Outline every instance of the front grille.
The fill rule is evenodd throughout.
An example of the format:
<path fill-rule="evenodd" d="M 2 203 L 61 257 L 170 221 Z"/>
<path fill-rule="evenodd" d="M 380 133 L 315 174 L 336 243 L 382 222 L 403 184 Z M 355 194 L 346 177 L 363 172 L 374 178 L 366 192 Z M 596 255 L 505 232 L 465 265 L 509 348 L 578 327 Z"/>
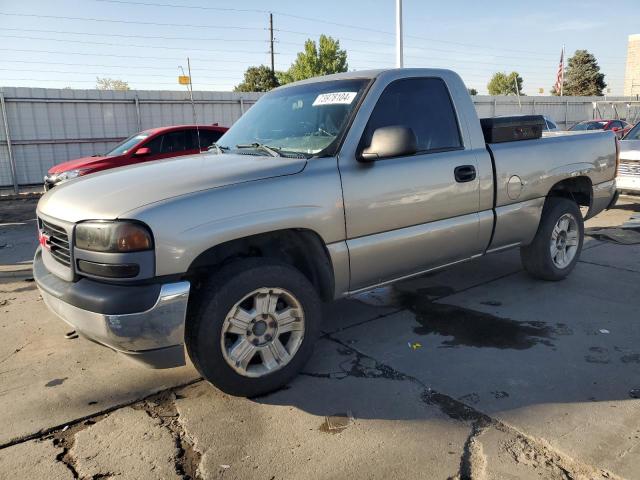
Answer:
<path fill-rule="evenodd" d="M 636 161 L 629 161 L 621 160 L 619 164 L 618 170 L 618 174 L 622 176 L 631 176 L 640 177 L 640 162 Z"/>
<path fill-rule="evenodd" d="M 52 257 L 60 263 L 70 268 L 70 243 L 68 234 L 64 228 L 45 221 L 40 218 L 40 228 L 43 235 L 48 238 L 47 245 Z"/>

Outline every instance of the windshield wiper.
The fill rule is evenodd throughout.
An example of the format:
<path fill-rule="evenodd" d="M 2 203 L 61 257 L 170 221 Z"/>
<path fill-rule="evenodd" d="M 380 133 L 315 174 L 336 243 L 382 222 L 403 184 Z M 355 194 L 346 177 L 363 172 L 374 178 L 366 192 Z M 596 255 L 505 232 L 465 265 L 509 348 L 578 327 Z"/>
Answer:
<path fill-rule="evenodd" d="M 253 143 L 249 144 L 240 144 L 236 145 L 236 149 L 243 149 L 250 148 L 263 151 L 274 157 L 280 157 L 284 156 L 279 152 L 279 149 L 264 144 L 258 143 Z"/>
<path fill-rule="evenodd" d="M 212 149 L 216 151 L 217 154 L 223 154 L 224 152 L 224 150 L 228 150 L 230 148 L 228 147 L 221 146 L 216 143 L 212 143 L 207 149 L 208 151 L 212 150 Z"/>

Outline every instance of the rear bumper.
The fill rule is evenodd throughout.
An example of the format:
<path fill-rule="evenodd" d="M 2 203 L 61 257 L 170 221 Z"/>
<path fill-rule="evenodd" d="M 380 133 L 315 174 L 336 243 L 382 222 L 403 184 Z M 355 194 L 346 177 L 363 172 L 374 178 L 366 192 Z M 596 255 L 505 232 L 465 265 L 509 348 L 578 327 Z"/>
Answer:
<path fill-rule="evenodd" d="M 57 315 L 82 335 L 96 342 L 122 353 L 127 354 L 130 358 L 153 368 L 168 368 L 185 365 L 184 346 L 184 328 L 190 285 L 187 281 L 163 284 L 148 286 L 149 294 L 156 297 L 148 308 L 133 312 L 123 309 L 122 313 L 118 312 L 101 313 L 101 305 L 118 304 L 122 301 L 122 289 L 114 290 L 113 286 L 91 281 L 90 298 L 85 284 L 80 288 L 79 283 L 65 282 L 46 271 L 39 248 L 34 259 L 34 278 L 46 305 Z M 141 293 L 139 289 L 144 287 L 122 287 L 131 289 L 131 303 L 136 303 L 134 297 Z M 100 294 L 101 303 L 91 310 L 87 306 L 93 303 L 97 290 Z M 111 296 L 114 302 L 108 302 Z"/>

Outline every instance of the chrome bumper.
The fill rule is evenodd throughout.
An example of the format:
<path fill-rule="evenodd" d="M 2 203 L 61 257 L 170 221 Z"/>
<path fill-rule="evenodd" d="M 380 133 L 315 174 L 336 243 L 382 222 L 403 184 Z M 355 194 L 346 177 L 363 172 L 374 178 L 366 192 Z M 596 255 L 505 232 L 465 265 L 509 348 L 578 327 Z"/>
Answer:
<path fill-rule="evenodd" d="M 619 175 L 616 180 L 618 190 L 627 191 L 636 193 L 640 192 L 640 176 L 633 176 Z"/>
<path fill-rule="evenodd" d="M 153 368 L 169 368 L 185 365 L 184 345 L 184 328 L 190 287 L 190 283 L 186 281 L 165 284 L 161 286 L 157 300 L 152 307 L 142 312 L 121 314 L 108 314 L 93 312 L 73 305 L 56 296 L 52 290 L 47 287 L 47 276 L 37 276 L 34 268 L 34 277 L 44 301 L 50 310 L 71 326 L 79 333 L 92 340 L 127 355 L 131 358 Z"/>

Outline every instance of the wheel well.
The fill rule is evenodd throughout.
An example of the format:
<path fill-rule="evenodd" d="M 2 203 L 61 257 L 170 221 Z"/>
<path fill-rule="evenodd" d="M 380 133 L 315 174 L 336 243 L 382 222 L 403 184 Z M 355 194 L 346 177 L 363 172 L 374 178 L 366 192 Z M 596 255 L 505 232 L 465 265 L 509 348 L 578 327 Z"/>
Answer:
<path fill-rule="evenodd" d="M 187 276 L 198 283 L 211 274 L 212 270 L 237 259 L 256 257 L 273 258 L 284 262 L 296 268 L 309 279 L 316 289 L 322 299 L 328 301 L 334 297 L 334 280 L 333 269 L 330 258 L 323 241 L 314 231 L 302 229 L 286 229 L 255 235 L 234 240 L 217 245 L 201 253 L 192 263 L 187 272 Z"/>
<path fill-rule="evenodd" d="M 578 205 L 583 206 L 591 207 L 593 191 L 591 180 L 585 176 L 569 178 L 557 183 L 550 189 L 548 196 L 551 197 L 564 197 L 575 201 Z"/>

